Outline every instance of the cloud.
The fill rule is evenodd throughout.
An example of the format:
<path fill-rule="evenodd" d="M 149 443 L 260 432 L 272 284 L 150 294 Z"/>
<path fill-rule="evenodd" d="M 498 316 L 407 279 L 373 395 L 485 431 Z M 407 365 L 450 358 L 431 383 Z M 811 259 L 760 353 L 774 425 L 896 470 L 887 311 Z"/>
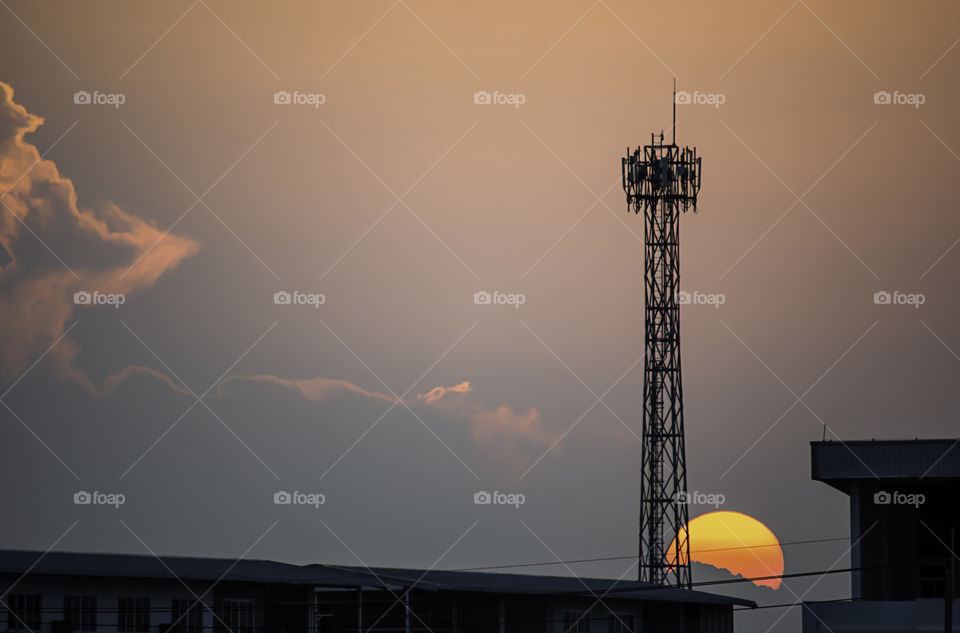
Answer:
<path fill-rule="evenodd" d="M 517 412 L 509 405 L 499 405 L 491 409 L 480 403 L 469 400 L 467 396 L 473 391 L 471 383 L 465 381 L 450 387 L 438 386 L 416 397 L 416 402 L 426 407 L 442 411 L 468 421 L 472 439 L 476 444 L 490 453 L 499 455 L 517 463 L 524 462 L 523 456 L 541 452 L 554 443 L 558 436 L 544 427 L 542 418 L 536 408 L 530 407 L 524 412 Z"/>
<path fill-rule="evenodd" d="M 471 383 L 465 381 L 457 385 L 447 388 L 440 386 L 435 387 L 426 393 L 417 395 L 417 400 L 422 401 L 427 404 L 435 404 L 439 402 L 448 394 L 464 394 L 472 391 Z"/>
<path fill-rule="evenodd" d="M 218 384 L 216 394 L 221 397 L 229 396 L 232 392 L 228 386 L 231 382 L 243 381 L 264 382 L 278 385 L 297 392 L 306 399 L 314 401 L 321 401 L 346 392 L 357 394 L 366 397 L 393 403 L 396 398 L 381 393 L 368 391 L 348 381 L 319 377 L 307 379 L 287 379 L 267 374 L 259 374 L 250 376 L 234 375 L 227 378 Z"/>
<path fill-rule="evenodd" d="M 81 290 L 128 295 L 153 286 L 161 276 L 175 268 L 181 261 L 197 252 L 199 244 L 191 239 L 168 234 L 108 202 L 89 207 L 80 205 L 72 182 L 61 175 L 54 161 L 42 159 L 37 148 L 23 138 L 38 129 L 44 120 L 13 101 L 13 88 L 0 81 L 0 312 L 5 327 L 0 332 L 0 380 L 14 380 L 65 333 L 66 322 L 75 315 L 74 293 Z M 103 394 L 132 373 L 148 373 L 172 383 L 167 376 L 146 368 L 128 368 L 113 375 L 100 389 L 73 363 L 81 347 L 67 336 L 49 353 L 60 375 L 76 381 L 92 392 Z"/>
<path fill-rule="evenodd" d="M 540 413 L 532 406 L 524 412 L 517 412 L 507 404 L 490 408 L 469 398 L 474 389 L 468 380 L 451 386 L 438 386 L 403 402 L 408 406 L 434 411 L 442 414 L 451 421 L 465 423 L 475 444 L 482 449 L 516 463 L 529 463 L 529 454 L 541 452 L 554 443 L 558 436 L 544 427 Z M 290 379 L 268 374 L 249 375 L 235 375 L 228 377 L 219 384 L 216 392 L 218 396 L 225 397 L 233 394 L 230 383 L 245 381 L 275 384 L 296 392 L 308 400 L 321 401 L 348 393 L 392 403 L 397 401 L 393 396 L 367 390 L 349 381 L 319 377 L 304 379 Z"/>
<path fill-rule="evenodd" d="M 423 394 L 417 395 L 416 402 L 424 406 L 454 414 L 469 420 L 472 437 L 477 444 L 496 452 L 509 452 L 516 449 L 526 452 L 540 450 L 552 444 L 556 438 L 555 434 L 544 428 L 542 419 L 539 413 L 534 407 L 530 407 L 524 412 L 516 412 L 512 407 L 505 405 L 489 408 L 477 402 L 470 401 L 467 397 L 473 390 L 471 383 L 465 381 L 450 387 L 438 386 Z"/>
<path fill-rule="evenodd" d="M 486 449 L 497 452 L 508 452 L 512 450 L 518 450 L 523 453 L 541 450 L 553 444 L 557 436 L 545 429 L 539 412 L 533 407 L 529 407 L 525 413 L 517 413 L 510 406 L 501 405 L 493 409 L 476 409 L 471 414 L 471 430 L 474 440 Z"/>
<path fill-rule="evenodd" d="M 104 395 L 112 391 L 115 387 L 135 374 L 144 374 L 155 378 L 165 383 L 174 391 L 188 395 L 193 395 L 191 391 L 186 388 L 166 374 L 157 370 L 143 366 L 128 366 L 118 372 L 114 373 L 107 377 L 102 388 L 96 391 L 99 395 Z"/>

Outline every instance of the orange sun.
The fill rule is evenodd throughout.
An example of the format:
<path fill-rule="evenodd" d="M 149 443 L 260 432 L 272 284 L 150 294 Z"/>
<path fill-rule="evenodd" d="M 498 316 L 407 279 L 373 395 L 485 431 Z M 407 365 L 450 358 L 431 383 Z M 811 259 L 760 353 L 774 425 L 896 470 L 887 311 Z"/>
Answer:
<path fill-rule="evenodd" d="M 733 574 L 746 577 L 778 576 L 783 574 L 784 566 L 782 549 L 778 540 L 771 530 L 761 522 L 745 514 L 729 511 L 717 511 L 698 516 L 690 521 L 687 528 L 681 530 L 668 553 L 668 559 L 672 561 L 677 541 L 682 542 L 689 532 L 690 560 L 726 570 Z M 754 581 L 755 585 L 778 589 L 781 584 L 781 578 Z"/>

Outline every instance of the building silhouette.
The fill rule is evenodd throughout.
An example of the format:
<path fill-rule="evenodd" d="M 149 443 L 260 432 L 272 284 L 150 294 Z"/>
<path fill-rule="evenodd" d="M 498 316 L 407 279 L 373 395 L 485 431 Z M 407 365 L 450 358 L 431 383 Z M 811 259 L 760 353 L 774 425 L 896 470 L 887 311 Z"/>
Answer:
<path fill-rule="evenodd" d="M 960 523 L 960 439 L 919 440 L 816 442 L 811 443 L 812 479 L 825 483 L 849 496 L 850 518 L 851 598 L 850 602 L 806 603 L 803 610 L 803 633 L 818 631 L 889 633 L 960 630 L 960 612 L 951 601 L 956 581 L 956 533 Z"/>
<path fill-rule="evenodd" d="M 636 633 L 643 632 L 732 633 L 734 605 L 757 606 L 750 601 L 697 591 L 607 579 L 478 572 L 309 565 L 301 566 L 272 561 L 4 550 L 0 552 L 0 583 L 8 588 L 0 604 L 6 630 L 39 633 L 92 632 L 127 633 L 341 633 L 361 631 L 407 633 Z"/>

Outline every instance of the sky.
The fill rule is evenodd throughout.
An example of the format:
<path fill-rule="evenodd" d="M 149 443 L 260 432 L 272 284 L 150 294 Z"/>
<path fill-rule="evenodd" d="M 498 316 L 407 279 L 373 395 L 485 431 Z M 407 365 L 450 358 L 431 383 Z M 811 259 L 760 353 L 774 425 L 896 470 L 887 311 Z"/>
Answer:
<path fill-rule="evenodd" d="M 266 558 L 286 561 L 452 568 L 551 562 L 530 572 L 634 577 L 638 512 L 642 381 L 642 219 L 628 213 L 620 183 L 620 156 L 671 125 L 671 85 L 678 80 L 677 139 L 704 157 L 699 212 L 681 218 L 681 288 L 691 299 L 681 312 L 689 489 L 713 502 L 691 505 L 691 517 L 720 509 L 755 516 L 783 543 L 848 535 L 846 497 L 809 477 L 810 440 L 956 436 L 960 347 L 958 299 L 960 154 L 960 12 L 955 2 L 822 2 L 636 3 L 619 1 L 451 3 L 416 0 L 255 4 L 217 0 L 153 3 L 3 0 L 0 11 L 0 291 L 0 409 L 8 514 L 0 529 L 3 547 Z M 786 579 L 780 589 L 730 585 L 729 591 L 769 605 L 849 595 L 848 577 Z M 848 542 L 784 546 L 785 574 L 846 566 Z M 800 626 L 797 608 L 737 612 L 738 631 L 789 631 Z M 123 496 L 123 504 L 74 504 L 80 491 Z M 474 504 L 479 491 L 508 494 L 513 503 Z M 694 581 L 730 577 L 724 572 L 695 564 Z M 273 503 L 282 491 L 299 494 L 325 503 Z M 622 560 L 564 566 L 555 562 L 600 557 Z"/>

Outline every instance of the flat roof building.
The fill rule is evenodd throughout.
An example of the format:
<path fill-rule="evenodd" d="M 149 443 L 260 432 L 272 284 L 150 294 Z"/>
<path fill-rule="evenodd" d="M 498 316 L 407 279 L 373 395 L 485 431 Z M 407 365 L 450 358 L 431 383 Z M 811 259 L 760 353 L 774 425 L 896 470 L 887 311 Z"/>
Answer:
<path fill-rule="evenodd" d="M 957 571 L 951 572 L 950 562 L 956 560 L 955 547 L 950 545 L 960 523 L 960 439 L 918 439 L 912 440 L 828 441 L 811 443 L 812 479 L 825 483 L 849 496 L 851 560 L 851 580 L 851 602 L 804 604 L 803 631 L 892 632 L 943 630 L 946 616 L 945 600 L 951 579 L 956 587 Z M 960 612 L 954 607 L 952 630 L 960 630 Z"/>
<path fill-rule="evenodd" d="M 8 588 L 0 613 L 8 630 L 36 633 L 96 632 L 125 633 L 262 633 L 430 632 L 435 633 L 633 633 L 641 632 L 732 633 L 734 605 L 756 607 L 751 601 L 708 593 L 619 580 L 519 574 L 320 565 L 293 565 L 274 561 L 0 550 L 0 585 Z"/>

